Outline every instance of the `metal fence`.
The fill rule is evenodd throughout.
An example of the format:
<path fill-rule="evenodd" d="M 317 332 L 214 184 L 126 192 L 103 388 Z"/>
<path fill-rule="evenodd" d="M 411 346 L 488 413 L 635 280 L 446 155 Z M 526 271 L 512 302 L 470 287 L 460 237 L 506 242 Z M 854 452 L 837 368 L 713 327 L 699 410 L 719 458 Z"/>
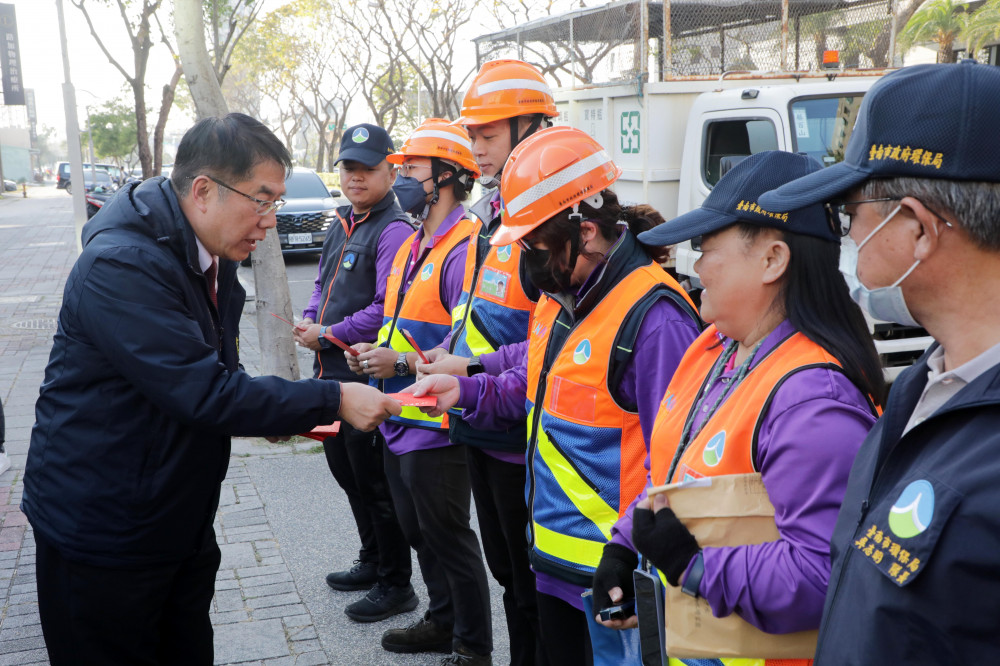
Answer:
<path fill-rule="evenodd" d="M 495 58 L 517 58 L 533 63 L 561 87 L 696 77 L 716 77 L 727 72 L 805 72 L 819 70 L 825 50 L 838 50 L 843 68 L 877 68 L 893 66 L 895 41 L 893 14 L 895 0 L 664 0 L 621 0 L 537 20 L 475 39 L 479 64 Z"/>

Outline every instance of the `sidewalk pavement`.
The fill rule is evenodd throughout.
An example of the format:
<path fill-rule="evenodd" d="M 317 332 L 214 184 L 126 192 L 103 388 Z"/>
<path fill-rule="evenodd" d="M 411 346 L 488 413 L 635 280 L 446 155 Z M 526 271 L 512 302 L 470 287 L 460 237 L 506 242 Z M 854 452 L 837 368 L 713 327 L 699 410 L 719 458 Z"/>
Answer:
<path fill-rule="evenodd" d="M 395 655 L 382 650 L 378 641 L 383 630 L 416 621 L 426 609 L 427 594 L 415 562 L 413 583 L 422 602 L 416 611 L 373 624 L 355 624 L 343 615 L 343 607 L 364 594 L 332 592 L 323 581 L 326 572 L 351 565 L 360 545 L 347 501 L 328 470 L 321 450 L 312 439 L 272 445 L 261 439 L 234 439 L 232 456 L 215 525 L 222 556 L 211 617 L 215 628 L 215 664 L 270 666 L 310 666 L 324 664 L 437 664 L 442 655 Z M 0 199 L 0 398 L 5 406 L 7 450 L 13 466 L 0 477 L 0 666 L 48 664 L 37 608 L 34 537 L 20 508 L 23 472 L 38 391 L 42 380 L 61 302 L 63 285 L 75 259 L 70 197 L 52 188 L 32 188 L 27 199 Z M 246 308 L 241 327 L 241 361 L 251 374 L 257 374 L 260 361 L 253 302 Z M 510 662 L 500 589 L 491 581 L 496 664 Z M 240 268 L 241 278 L 252 288 L 252 271 Z"/>

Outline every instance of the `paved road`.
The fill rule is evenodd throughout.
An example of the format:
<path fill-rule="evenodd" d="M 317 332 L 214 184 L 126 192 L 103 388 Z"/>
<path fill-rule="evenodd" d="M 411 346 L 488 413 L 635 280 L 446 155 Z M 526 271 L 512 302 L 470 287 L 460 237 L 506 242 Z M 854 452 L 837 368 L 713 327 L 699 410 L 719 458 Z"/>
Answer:
<path fill-rule="evenodd" d="M 274 445 L 255 439 L 235 440 L 215 529 L 224 555 L 217 581 L 212 617 L 216 630 L 216 664 L 249 664 L 272 666 L 331 664 L 436 664 L 441 656 L 388 654 L 378 646 L 383 630 L 414 621 L 426 608 L 426 593 L 416 566 L 414 583 L 422 602 L 417 611 L 371 625 L 355 624 L 344 616 L 341 609 L 361 594 L 330 591 L 322 577 L 334 567 L 349 565 L 359 546 L 346 498 L 334 482 L 314 442 Z M 70 196 L 51 187 L 29 189 L 29 199 L 0 199 L 0 393 L 7 419 L 7 449 L 14 465 L 0 479 L 0 666 L 47 663 L 38 617 L 34 570 L 35 549 L 32 533 L 19 509 L 23 469 L 37 396 L 51 344 L 65 279 L 75 258 Z M 296 316 L 308 301 L 316 271 L 316 256 L 289 257 L 288 276 Z M 254 306 L 248 302 L 241 328 L 242 360 L 249 371 L 256 374 L 259 362 Z M 510 662 L 499 590 L 491 579 L 496 664 Z M 311 376 L 311 356 L 300 350 L 300 364 L 305 376 Z M 252 270 L 240 268 L 240 276 L 252 291 Z"/>

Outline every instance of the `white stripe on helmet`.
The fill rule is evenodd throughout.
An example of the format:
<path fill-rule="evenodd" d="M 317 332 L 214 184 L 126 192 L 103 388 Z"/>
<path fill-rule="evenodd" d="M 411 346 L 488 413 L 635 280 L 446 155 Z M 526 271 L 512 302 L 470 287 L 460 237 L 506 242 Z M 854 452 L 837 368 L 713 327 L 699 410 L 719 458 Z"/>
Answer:
<path fill-rule="evenodd" d="M 548 85 L 544 82 L 531 79 L 504 79 L 498 81 L 482 83 L 477 86 L 477 92 L 478 96 L 482 96 L 492 92 L 508 90 L 524 89 L 542 92 L 552 97 L 552 92 Z"/>
<path fill-rule="evenodd" d="M 604 150 L 600 150 L 585 158 L 567 167 L 544 179 L 505 204 L 506 213 L 510 216 L 515 215 L 525 208 L 535 203 L 543 197 L 548 195 L 567 184 L 600 166 L 607 164 L 612 164 L 611 156 Z"/>
<path fill-rule="evenodd" d="M 414 132 L 410 135 L 410 139 L 427 138 L 437 138 L 451 141 L 458 144 L 471 151 L 471 142 L 458 134 L 440 130 L 419 130 Z"/>

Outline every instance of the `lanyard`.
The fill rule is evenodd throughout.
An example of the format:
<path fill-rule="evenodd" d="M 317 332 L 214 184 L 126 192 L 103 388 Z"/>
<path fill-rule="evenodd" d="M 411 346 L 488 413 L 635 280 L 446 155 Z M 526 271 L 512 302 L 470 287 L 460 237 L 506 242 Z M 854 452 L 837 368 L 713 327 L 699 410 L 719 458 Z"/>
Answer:
<path fill-rule="evenodd" d="M 709 410 L 708 408 L 697 430 L 692 432 L 695 417 L 704 407 L 709 393 L 738 349 L 739 343 L 734 340 L 727 347 L 714 365 L 708 379 L 703 385 L 695 402 L 688 414 L 677 449 L 674 456 L 665 482 L 669 483 L 673 476 L 680 459 L 690 444 L 701 432 L 726 398 L 745 377 L 749 372 L 752 364 L 763 341 L 758 343 L 747 358 L 739 367 L 736 373 L 719 394 Z"/>

